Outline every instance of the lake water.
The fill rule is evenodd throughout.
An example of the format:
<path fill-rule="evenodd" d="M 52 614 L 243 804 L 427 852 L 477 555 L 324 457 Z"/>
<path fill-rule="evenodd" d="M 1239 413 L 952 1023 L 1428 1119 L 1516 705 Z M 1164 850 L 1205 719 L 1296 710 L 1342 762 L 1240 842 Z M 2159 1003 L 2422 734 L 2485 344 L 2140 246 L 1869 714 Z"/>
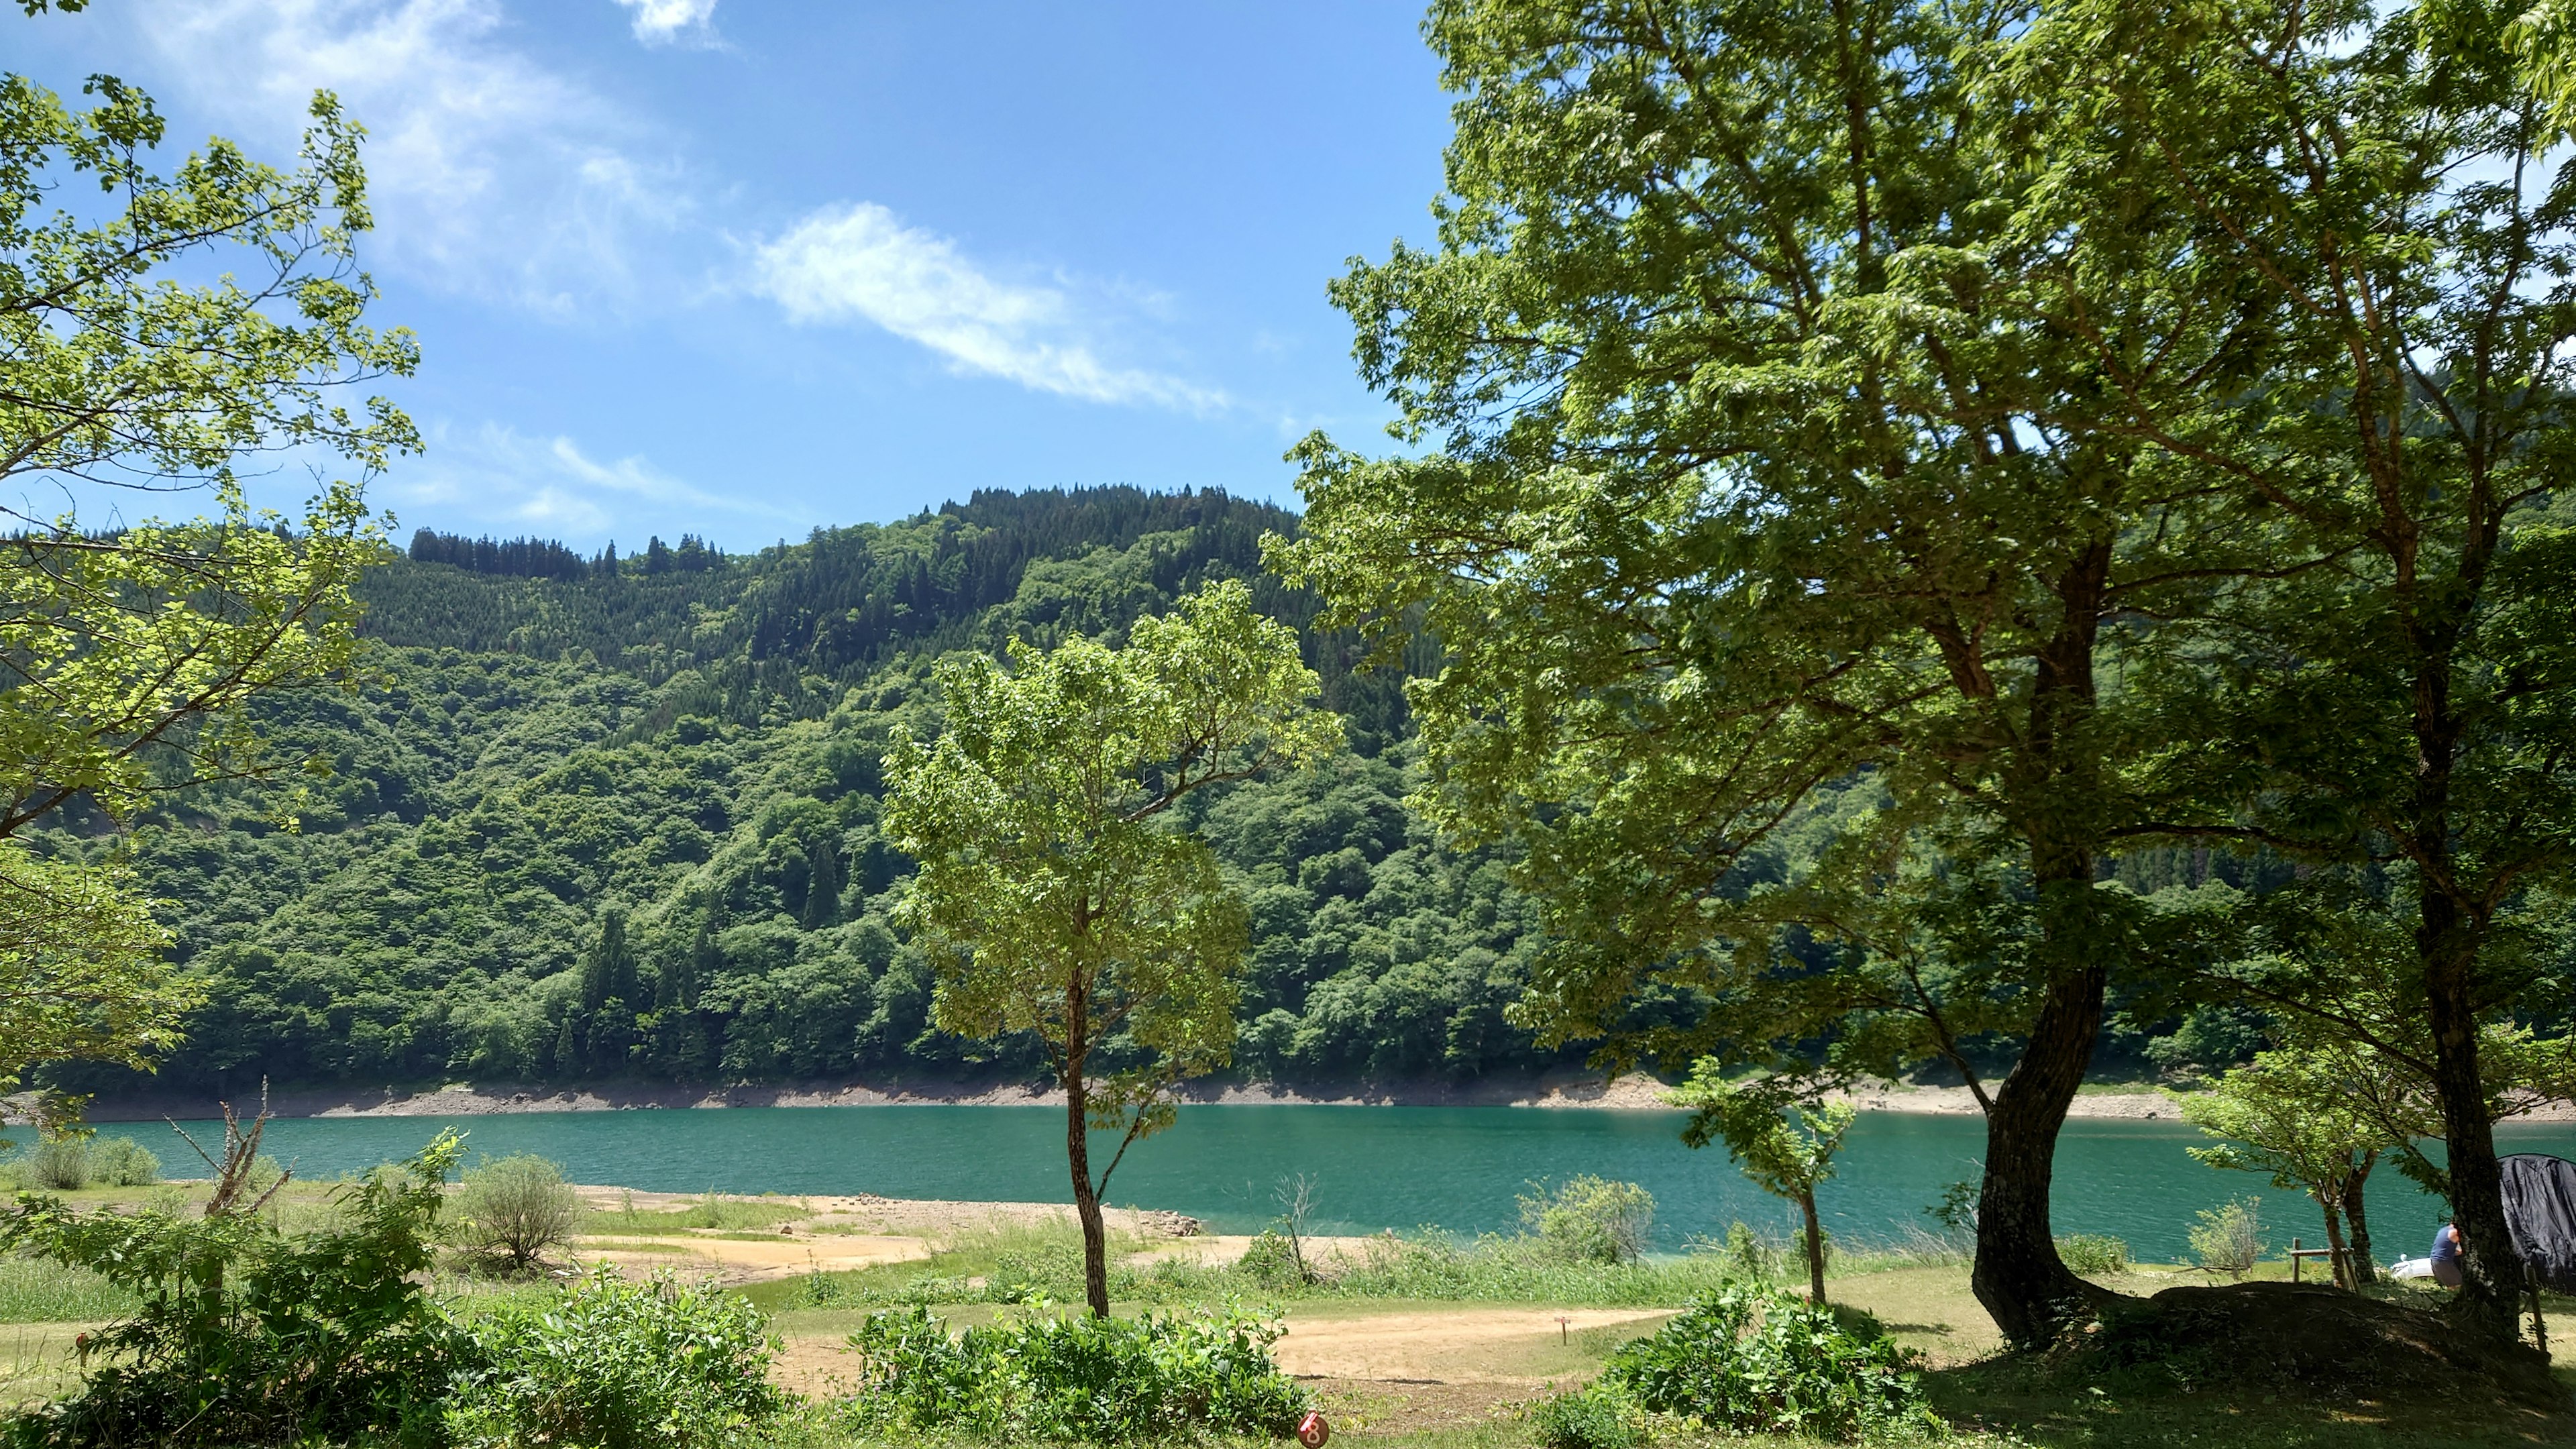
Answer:
<path fill-rule="evenodd" d="M 1291 1106 L 1187 1106 L 1171 1131 L 1136 1146 L 1111 1183 L 1110 1200 L 1190 1213 L 1219 1231 L 1255 1231 L 1272 1216 L 1271 1188 L 1282 1175 L 1303 1171 L 1319 1180 L 1319 1232 L 1439 1227 L 1465 1234 L 1514 1226 L 1516 1196 L 1530 1181 L 1588 1174 L 1643 1183 L 1657 1198 L 1656 1247 L 1678 1251 L 1694 1234 L 1722 1235 L 1731 1220 L 1784 1229 L 1794 1210 L 1750 1187 L 1718 1148 L 1693 1153 L 1678 1142 L 1681 1113 L 1536 1109 Z M 458 1119 L 404 1118 L 281 1119 L 270 1124 L 266 1148 L 307 1177 L 327 1177 L 412 1153 L 446 1124 L 467 1131 L 469 1155 L 535 1152 L 563 1164 L 572 1180 L 662 1191 L 841 1193 L 976 1200 L 1068 1201 L 1060 1108 L 882 1107 L 519 1113 Z M 2053 1210 L 2058 1231 L 2117 1234 L 2150 1261 L 2178 1258 L 2195 1210 L 2258 1191 L 2265 1197 L 2264 1224 L 2276 1249 L 2294 1235 L 2321 1246 L 2321 1218 L 2301 1194 L 2274 1191 L 2250 1174 L 2213 1171 L 2185 1154 L 2202 1136 L 2181 1123 L 2080 1119 L 2067 1124 L 2058 1149 Z M 1819 1200 L 1830 1229 L 1847 1242 L 1882 1241 L 1923 1217 L 1946 1183 L 1976 1176 L 1984 1142 L 1982 1119 L 1878 1113 L 1861 1118 Z M 2370 1191 L 2375 1243 L 2382 1261 L 2423 1251 L 2439 1221 L 2439 1204 L 2384 1166 Z M 2504 1150 L 2576 1154 L 2576 1124 L 2499 1128 Z M 165 1127 L 130 1124 L 107 1129 L 152 1146 L 174 1176 L 193 1158 Z"/>

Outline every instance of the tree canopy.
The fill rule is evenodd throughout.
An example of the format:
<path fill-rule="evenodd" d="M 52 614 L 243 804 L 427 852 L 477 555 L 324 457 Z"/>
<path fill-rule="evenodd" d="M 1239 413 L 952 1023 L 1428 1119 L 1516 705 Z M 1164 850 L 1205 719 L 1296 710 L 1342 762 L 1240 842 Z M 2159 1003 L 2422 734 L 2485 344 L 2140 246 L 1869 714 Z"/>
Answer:
<path fill-rule="evenodd" d="M 1249 913 L 1204 842 L 1164 817 L 1195 791 L 1320 758 L 1339 742 L 1339 720 L 1309 707 L 1319 681 L 1301 662 L 1294 632 L 1254 613 L 1244 584 L 1223 580 L 1183 599 L 1170 614 L 1138 618 L 1123 649 L 1077 635 L 1049 651 L 1014 640 L 1007 670 L 989 655 L 962 655 L 938 670 L 943 728 L 935 743 L 900 738 L 885 757 L 888 839 L 919 862 L 897 914 L 927 941 L 938 980 L 932 1010 L 942 1028 L 977 1039 L 1033 1032 L 1067 1097 L 1069 1166 L 1086 1245 L 1086 1286 L 1094 1316 L 1108 1315 L 1100 1195 L 1129 1145 L 1172 1121 L 1171 1087 L 1230 1060 Z M 1094 1174 L 1086 1135 L 1094 1127 L 1119 1133 L 1117 1150 Z"/>

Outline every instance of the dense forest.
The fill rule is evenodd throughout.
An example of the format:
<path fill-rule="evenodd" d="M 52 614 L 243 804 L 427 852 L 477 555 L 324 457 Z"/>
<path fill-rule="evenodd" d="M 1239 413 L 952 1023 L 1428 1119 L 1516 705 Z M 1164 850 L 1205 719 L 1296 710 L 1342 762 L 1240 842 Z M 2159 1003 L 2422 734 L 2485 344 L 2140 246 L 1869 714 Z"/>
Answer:
<path fill-rule="evenodd" d="M 373 681 L 359 693 L 311 692 L 264 703 L 261 722 L 282 751 L 329 767 L 301 784 L 208 788 L 121 835 L 76 814 L 45 838 L 57 852 L 133 851 L 207 997 L 161 1081 L 184 1087 L 576 1080 L 741 1081 L 1031 1079 L 1042 1071 L 1033 1043 L 968 1043 L 929 1026 L 929 967 L 889 919 L 890 893 L 908 866 L 878 838 L 878 758 L 893 731 L 936 732 L 929 664 L 945 651 L 1110 633 L 1213 577 L 1248 578 L 1264 611 L 1297 627 L 1350 743 L 1322 766 L 1192 799 L 1187 814 L 1239 880 L 1255 924 L 1235 1073 L 1289 1085 L 1456 1080 L 1581 1063 L 1582 1047 L 1542 1051 L 1506 1018 L 1538 948 L 1533 911 L 1495 855 L 1445 849 L 1404 806 L 1416 772 L 1401 680 L 1437 659 L 1427 640 L 1367 671 L 1356 639 L 1310 628 L 1316 604 L 1259 569 L 1260 536 L 1297 528 L 1293 513 L 1216 494 L 1112 489 L 991 493 L 895 523 L 818 531 L 803 542 L 730 557 L 695 539 L 586 558 L 550 540 L 471 540 L 424 532 L 365 583 Z M 2244 1023 L 2206 1016 L 2148 1034 L 2118 1022 L 2105 1047 L 2130 1065 L 2230 1059 L 2255 1043 Z M 133 1081 L 119 1069 L 60 1069 L 62 1084 L 111 1092 Z M 1648 996 L 1641 1017 L 1689 1020 L 1695 1002 Z M 2206 857 L 2142 864 L 2185 881 L 2212 868 Z"/>

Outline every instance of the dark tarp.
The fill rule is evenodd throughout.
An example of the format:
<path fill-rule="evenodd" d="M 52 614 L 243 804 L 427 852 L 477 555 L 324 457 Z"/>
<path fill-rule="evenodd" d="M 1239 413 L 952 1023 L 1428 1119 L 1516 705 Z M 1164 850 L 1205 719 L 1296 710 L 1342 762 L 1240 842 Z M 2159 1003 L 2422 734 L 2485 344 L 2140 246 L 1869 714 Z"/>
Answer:
<path fill-rule="evenodd" d="M 2576 1162 L 2546 1154 L 2513 1154 L 2500 1159 L 2503 1208 L 2513 1246 L 2521 1261 L 2535 1269 L 2542 1285 L 2561 1293 L 2576 1292 Z"/>

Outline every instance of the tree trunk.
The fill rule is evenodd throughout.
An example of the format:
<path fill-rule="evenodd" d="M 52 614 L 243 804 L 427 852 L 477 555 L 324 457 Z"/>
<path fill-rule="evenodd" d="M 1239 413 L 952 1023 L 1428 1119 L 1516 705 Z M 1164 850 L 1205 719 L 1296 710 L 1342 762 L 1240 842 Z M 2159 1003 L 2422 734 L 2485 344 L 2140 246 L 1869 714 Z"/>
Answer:
<path fill-rule="evenodd" d="M 2356 1285 L 2349 1265 L 2349 1255 L 2342 1229 L 2341 1215 L 2333 1193 L 2318 1194 L 2317 1200 L 2322 1208 L 2329 1252 L 2332 1275 L 2337 1286 L 2350 1289 Z"/>
<path fill-rule="evenodd" d="M 2472 949 L 2455 938 L 2466 931 L 2452 902 L 2433 889 L 2424 890 L 2418 941 L 2426 964 L 2427 1003 L 2435 1050 L 2435 1083 L 2444 1123 L 2452 1217 L 2463 1238 L 2463 1283 L 2451 1306 L 2452 1317 L 2469 1331 L 2498 1342 L 2518 1342 L 2519 1269 L 2502 1210 L 2500 1171 L 2478 1060 L 2477 1022 L 2471 988 Z"/>
<path fill-rule="evenodd" d="M 2089 1311 L 2093 1291 L 2065 1267 L 2054 1245 L 2049 1206 L 2055 1140 L 2089 1063 L 2103 1012 L 2106 972 L 2097 966 L 2074 971 L 2050 984 L 2022 1056 L 2000 1086 L 1988 1116 L 1988 1144 L 1980 1199 L 1972 1287 L 2013 1347 L 2027 1349 L 2049 1345 L 2071 1318 Z"/>
<path fill-rule="evenodd" d="M 1067 1093 L 1067 1142 L 1072 1188 L 1084 1245 L 1085 1296 L 1091 1313 L 1096 1319 L 1110 1316 L 1106 1279 L 1104 1220 L 1089 1169 L 1088 1157 L 1085 1080 L 1078 1064 L 1064 1074 Z"/>
<path fill-rule="evenodd" d="M 2367 1225 L 2364 1189 L 2377 1154 L 2375 1150 L 2363 1155 L 2356 1172 L 2345 1180 L 2341 1190 L 2341 1205 L 2349 1230 L 2351 1251 L 2356 1287 L 2377 1282 L 2378 1272 Z"/>
<path fill-rule="evenodd" d="M 1804 1218 L 1806 1254 L 1810 1273 L 1810 1303 L 1820 1306 L 1826 1304 L 1825 1259 L 1822 1234 L 1814 1197 L 1811 1191 L 1799 1195 L 1797 1200 Z"/>

